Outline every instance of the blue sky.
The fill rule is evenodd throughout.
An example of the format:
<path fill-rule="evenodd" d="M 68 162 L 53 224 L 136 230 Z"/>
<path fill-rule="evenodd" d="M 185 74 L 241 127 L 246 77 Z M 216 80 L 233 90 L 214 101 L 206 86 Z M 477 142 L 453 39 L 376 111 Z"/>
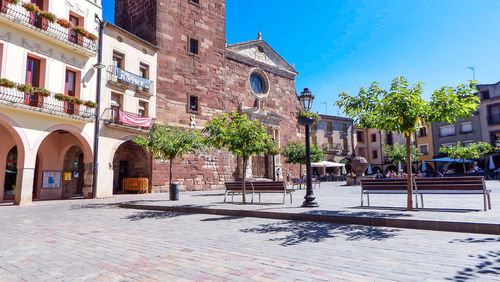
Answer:
<path fill-rule="evenodd" d="M 260 24 L 263 39 L 273 47 L 290 64 L 294 63 L 299 75 L 296 80 L 297 91 L 309 87 L 315 96 L 313 110 L 325 114 L 325 102 L 328 106 L 328 114 L 342 114 L 332 105 L 341 91 L 356 93 L 359 88 L 376 81 L 387 87 L 395 76 L 404 76 L 411 82 L 424 81 L 426 95 L 444 85 L 452 86 L 472 79 L 472 71 L 466 67 L 475 66 L 477 80 L 483 83 L 494 83 L 500 80 L 500 20 L 498 20 L 500 0 L 388 0 L 358 1 L 332 0 L 286 1 L 272 1 L 256 0 L 250 1 L 226 0 L 226 38 L 231 43 L 255 39 Z M 114 0 L 103 0 L 105 20 L 113 21 Z"/>

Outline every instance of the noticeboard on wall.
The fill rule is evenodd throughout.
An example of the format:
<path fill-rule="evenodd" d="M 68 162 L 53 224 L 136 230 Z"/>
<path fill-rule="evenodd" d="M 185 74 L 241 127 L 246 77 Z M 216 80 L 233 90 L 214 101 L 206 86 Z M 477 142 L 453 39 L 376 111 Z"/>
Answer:
<path fill-rule="evenodd" d="M 43 171 L 42 189 L 43 188 L 61 188 L 61 171 Z"/>

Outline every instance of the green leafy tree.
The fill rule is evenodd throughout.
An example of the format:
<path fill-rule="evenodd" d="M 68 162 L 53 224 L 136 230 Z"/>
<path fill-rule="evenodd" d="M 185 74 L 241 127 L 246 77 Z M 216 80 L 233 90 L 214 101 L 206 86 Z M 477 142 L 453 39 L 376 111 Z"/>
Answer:
<path fill-rule="evenodd" d="M 245 204 L 246 200 L 245 192 L 246 170 L 249 158 L 254 155 L 262 155 L 266 153 L 272 153 L 276 151 L 275 145 L 271 137 L 264 126 L 260 125 L 258 120 L 250 120 L 247 115 L 232 111 L 229 115 L 225 113 L 218 117 L 214 118 L 205 125 L 204 132 L 208 135 L 205 139 L 208 145 L 217 149 L 225 148 L 234 155 L 240 157 L 243 161 L 242 203 Z"/>
<path fill-rule="evenodd" d="M 204 149 L 204 144 L 203 139 L 199 130 L 194 130 L 168 126 L 166 123 L 162 125 L 156 125 L 151 128 L 147 136 L 138 136 L 133 141 L 144 148 L 156 159 L 160 159 L 164 161 L 169 161 L 169 187 L 171 187 L 173 177 L 172 174 L 172 168 L 173 160 L 178 158 L 182 161 L 184 155 L 189 153 L 196 154 Z"/>
<path fill-rule="evenodd" d="M 440 153 L 447 153 L 450 158 L 462 160 L 463 169 L 465 173 L 465 159 L 479 159 L 481 155 L 483 155 L 493 150 L 493 147 L 488 143 L 484 142 L 470 143 L 466 146 L 462 146 L 459 140 L 455 146 L 444 146 L 440 148 Z"/>
<path fill-rule="evenodd" d="M 475 90 L 475 82 L 471 81 L 468 85 L 460 84 L 454 88 L 445 86 L 433 92 L 429 101 L 423 98 L 422 81 L 410 86 L 404 77 L 396 77 L 388 90 L 381 88 L 378 83 L 373 82 L 368 89 L 362 87 L 356 96 L 351 96 L 344 92 L 340 93 L 339 99 L 336 103 L 347 116 L 351 117 L 358 126 L 393 132 L 404 135 L 406 139 L 406 161 L 408 176 L 407 210 L 412 210 L 412 189 L 411 150 L 411 135 L 422 125 L 429 122 L 443 122 L 452 123 L 458 118 L 469 118 L 479 105 L 479 98 L 473 94 Z"/>
<path fill-rule="evenodd" d="M 306 165 L 306 149 L 304 143 L 299 141 L 293 140 L 288 143 L 285 147 L 281 149 L 281 154 L 286 158 L 285 161 L 286 163 L 295 164 L 300 164 L 300 173 L 302 173 L 302 165 Z M 315 145 L 311 145 L 310 150 L 311 158 L 311 162 L 319 162 L 324 158 L 325 154 L 319 146 Z"/>
<path fill-rule="evenodd" d="M 397 142 L 392 145 L 383 144 L 382 146 L 384 155 L 394 164 L 396 164 L 400 162 L 402 163 L 406 163 L 406 150 L 405 146 L 401 145 Z M 411 144 L 411 162 L 416 162 L 418 159 L 422 154 L 421 150 L 415 146 Z"/>

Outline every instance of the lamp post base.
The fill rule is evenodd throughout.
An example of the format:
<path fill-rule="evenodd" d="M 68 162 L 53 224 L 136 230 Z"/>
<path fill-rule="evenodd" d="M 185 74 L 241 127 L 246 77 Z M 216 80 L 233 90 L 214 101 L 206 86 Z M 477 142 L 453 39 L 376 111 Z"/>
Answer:
<path fill-rule="evenodd" d="M 301 207 L 306 207 L 310 208 L 315 207 L 319 207 L 319 205 L 315 200 L 315 196 L 313 195 L 309 196 L 305 196 L 304 199 L 305 199 Z"/>

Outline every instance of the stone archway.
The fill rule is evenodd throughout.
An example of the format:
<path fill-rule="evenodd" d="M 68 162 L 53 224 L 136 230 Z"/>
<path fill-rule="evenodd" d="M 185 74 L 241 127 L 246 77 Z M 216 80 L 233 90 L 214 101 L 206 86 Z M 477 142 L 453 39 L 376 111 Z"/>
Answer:
<path fill-rule="evenodd" d="M 37 154 L 38 160 L 34 170 L 38 173 L 35 175 L 34 192 L 38 198 L 43 200 L 52 199 L 67 199 L 77 197 L 91 197 L 92 173 L 92 153 L 88 144 L 81 135 L 61 129 L 58 129 L 48 134 L 44 134 L 43 140 L 39 142 Z"/>
<path fill-rule="evenodd" d="M 116 151 L 113 158 L 113 194 L 118 194 L 130 192 L 137 192 L 135 191 L 124 191 L 123 186 L 123 178 L 148 178 L 149 186 L 151 186 L 151 160 L 149 156 L 143 148 L 131 141 L 126 141 L 119 146 Z"/>
<path fill-rule="evenodd" d="M 23 186 L 24 164 L 25 156 L 24 145 L 25 137 L 16 130 L 17 124 L 7 116 L 0 114 L 0 197 L 0 201 L 6 200 L 9 201 L 14 200 L 16 204 L 18 204 L 31 201 L 31 195 L 29 194 L 21 195 L 21 190 Z"/>

